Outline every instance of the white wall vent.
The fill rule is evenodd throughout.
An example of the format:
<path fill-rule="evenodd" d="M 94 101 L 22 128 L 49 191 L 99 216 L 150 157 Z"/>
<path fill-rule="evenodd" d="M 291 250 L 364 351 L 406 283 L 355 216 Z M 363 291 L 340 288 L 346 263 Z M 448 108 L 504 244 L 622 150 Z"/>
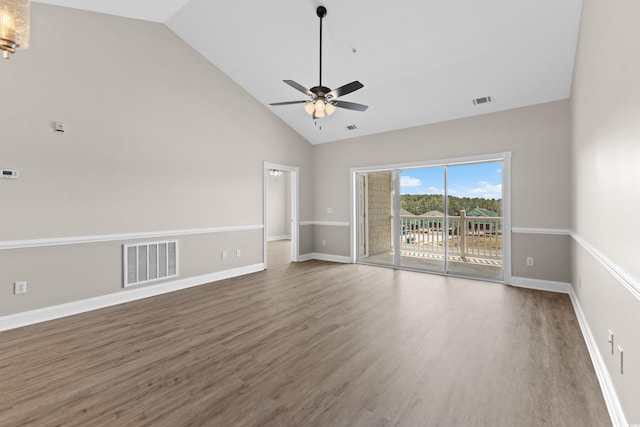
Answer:
<path fill-rule="evenodd" d="M 492 100 L 491 96 L 487 96 L 485 97 L 477 98 L 472 100 L 472 101 L 474 105 L 478 105 L 492 102 Z"/>
<path fill-rule="evenodd" d="M 124 287 L 131 286 L 177 276 L 178 274 L 178 241 L 161 241 L 159 242 L 150 242 L 135 244 L 127 244 L 123 245 Z"/>

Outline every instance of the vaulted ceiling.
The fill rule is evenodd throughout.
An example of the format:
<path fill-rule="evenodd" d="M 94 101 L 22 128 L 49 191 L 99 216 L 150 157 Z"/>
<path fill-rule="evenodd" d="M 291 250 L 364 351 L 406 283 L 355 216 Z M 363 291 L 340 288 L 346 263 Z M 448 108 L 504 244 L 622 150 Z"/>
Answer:
<path fill-rule="evenodd" d="M 274 2 L 259 0 L 216 1 L 211 0 L 40 0 L 40 2 L 163 23 L 220 69 L 290 126 L 314 144 L 477 115 L 569 98 L 582 0 L 402 0 L 392 3 L 379 0 L 281 0 Z M 319 21 L 315 10 L 320 4 L 329 10 L 323 24 L 323 84 L 332 88 L 357 80 L 365 84 L 363 88 L 339 99 L 369 105 L 367 112 L 339 109 L 331 116 L 315 121 L 298 105 L 270 107 L 268 103 L 308 99 L 302 94 L 281 81 L 289 78 L 309 88 L 318 84 L 319 50 Z M 476 105 L 471 100 L 489 95 L 493 102 Z M 349 125 L 355 125 L 357 130 L 347 130 Z"/>

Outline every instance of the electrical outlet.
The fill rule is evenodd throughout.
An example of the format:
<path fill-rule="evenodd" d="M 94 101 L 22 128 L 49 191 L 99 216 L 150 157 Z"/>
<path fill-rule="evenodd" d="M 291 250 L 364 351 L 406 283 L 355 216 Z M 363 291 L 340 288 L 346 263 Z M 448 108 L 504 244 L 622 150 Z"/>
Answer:
<path fill-rule="evenodd" d="M 322 246 L 325 246 L 326 244 L 326 240 L 322 240 Z"/>
<path fill-rule="evenodd" d="M 237 249 L 236 253 L 236 257 L 240 257 L 241 255 L 241 250 L 239 249 Z"/>
<path fill-rule="evenodd" d="M 617 347 L 619 352 L 620 360 L 619 358 L 620 374 L 623 374 L 624 372 L 623 368 L 624 356 L 624 352 L 623 348 L 619 345 Z"/>
<path fill-rule="evenodd" d="M 23 281 L 19 282 L 15 282 L 14 285 L 14 295 L 25 294 L 27 293 L 27 283 L 26 281 Z"/>
<path fill-rule="evenodd" d="M 527 257 L 526 260 L 526 265 L 529 266 L 534 266 L 534 258 L 532 257 Z"/>
<path fill-rule="evenodd" d="M 610 349 L 612 356 L 614 353 L 614 333 L 610 330 L 608 330 L 608 342 L 610 345 Z"/>
<path fill-rule="evenodd" d="M 227 251 L 222 251 L 222 259 L 225 260 L 228 258 L 228 254 Z"/>

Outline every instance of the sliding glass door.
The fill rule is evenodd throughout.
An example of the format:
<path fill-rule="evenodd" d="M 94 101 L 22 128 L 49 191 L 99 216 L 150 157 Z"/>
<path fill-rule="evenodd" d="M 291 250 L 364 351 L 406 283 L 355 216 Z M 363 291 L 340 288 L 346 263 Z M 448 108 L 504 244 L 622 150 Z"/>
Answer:
<path fill-rule="evenodd" d="M 397 168 L 384 171 L 360 172 L 356 174 L 357 186 L 357 220 L 358 261 L 367 263 L 447 274 L 499 280 L 504 279 L 503 264 L 503 161 L 445 164 L 425 167 Z"/>
<path fill-rule="evenodd" d="M 399 170 L 400 178 L 400 230 L 401 234 L 400 249 L 400 266 L 407 268 L 425 270 L 442 273 L 446 272 L 446 263 L 447 239 L 444 214 L 445 210 L 445 167 L 434 167 L 403 170 Z"/>
<path fill-rule="evenodd" d="M 452 274 L 486 278 L 499 280 L 503 279 L 502 226 L 502 162 L 491 162 L 447 166 L 447 219 L 449 230 L 449 251 L 447 271 Z"/>

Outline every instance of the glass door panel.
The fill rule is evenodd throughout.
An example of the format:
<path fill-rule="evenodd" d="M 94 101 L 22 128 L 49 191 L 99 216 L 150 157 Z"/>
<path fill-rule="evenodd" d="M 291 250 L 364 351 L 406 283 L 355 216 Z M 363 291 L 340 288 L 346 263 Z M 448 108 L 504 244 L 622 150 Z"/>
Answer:
<path fill-rule="evenodd" d="M 372 172 L 360 173 L 356 174 L 357 184 L 357 201 L 356 205 L 357 219 L 358 261 L 363 262 L 382 265 L 394 266 L 394 244 L 396 237 L 394 230 L 393 200 L 394 196 L 394 171 L 383 171 L 381 172 Z"/>
<path fill-rule="evenodd" d="M 449 233 L 448 269 L 447 273 L 499 280 L 503 279 L 502 220 L 502 162 L 490 162 L 447 166 L 447 214 Z"/>
<path fill-rule="evenodd" d="M 445 167 L 429 167 L 417 169 L 407 169 L 399 171 L 400 179 L 400 223 L 399 227 L 400 241 L 400 263 L 401 267 L 444 273 L 446 268 L 446 253 L 447 231 L 445 221 Z"/>

